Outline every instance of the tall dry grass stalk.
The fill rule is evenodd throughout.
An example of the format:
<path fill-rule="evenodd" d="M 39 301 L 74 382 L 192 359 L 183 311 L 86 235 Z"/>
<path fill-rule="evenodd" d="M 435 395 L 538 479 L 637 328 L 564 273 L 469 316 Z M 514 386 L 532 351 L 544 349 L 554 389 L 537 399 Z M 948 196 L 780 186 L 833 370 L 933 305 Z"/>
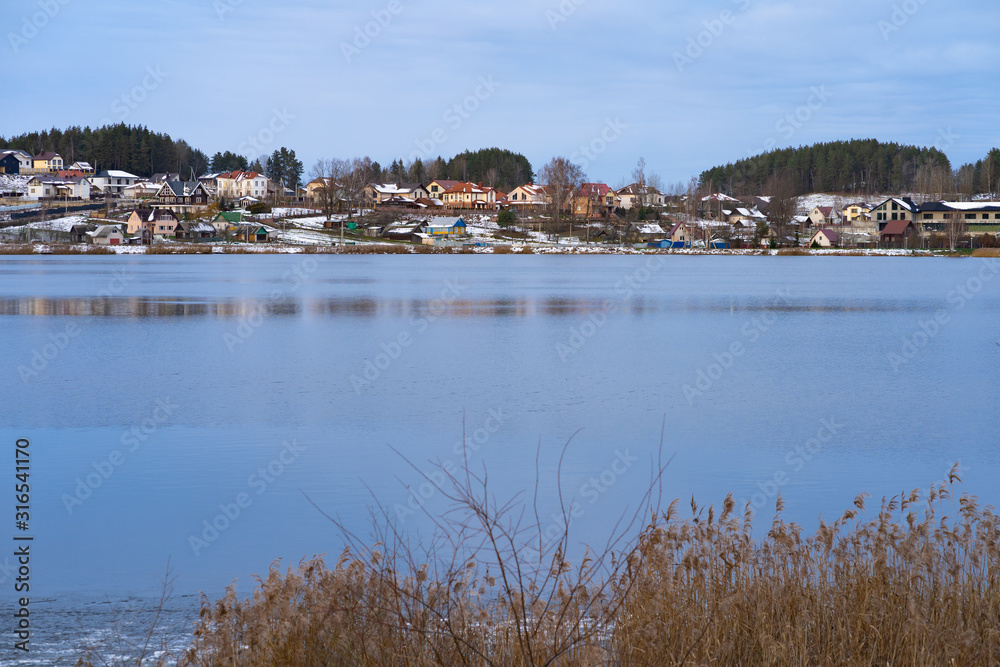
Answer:
<path fill-rule="evenodd" d="M 536 558 L 523 556 L 541 523 L 529 503 L 496 504 L 484 475 L 450 474 L 442 490 L 453 502 L 453 511 L 436 518 L 439 539 L 428 547 L 410 542 L 384 513 L 375 516 L 379 531 L 369 547 L 341 527 L 349 545 L 330 569 L 317 557 L 281 574 L 275 564 L 248 600 L 240 600 L 232 589 L 217 603 L 204 599 L 194 642 L 180 663 L 192 665 L 680 665 L 685 664 L 776 665 L 987 665 L 1000 663 L 1000 596 L 997 517 L 992 508 L 981 509 L 970 495 L 956 498 L 957 466 L 947 481 L 922 498 L 916 491 L 882 501 L 875 518 L 863 520 L 864 494 L 833 524 L 822 523 L 812 536 L 782 519 L 780 496 L 768 534 L 755 539 L 750 507 L 738 512 L 730 495 L 718 511 L 691 503 L 691 516 L 681 517 L 676 500 L 662 513 L 657 504 L 658 473 L 641 506 L 651 522 L 635 539 L 627 539 L 640 513 L 625 518 L 603 549 L 572 565 L 565 557 L 569 531 Z"/>

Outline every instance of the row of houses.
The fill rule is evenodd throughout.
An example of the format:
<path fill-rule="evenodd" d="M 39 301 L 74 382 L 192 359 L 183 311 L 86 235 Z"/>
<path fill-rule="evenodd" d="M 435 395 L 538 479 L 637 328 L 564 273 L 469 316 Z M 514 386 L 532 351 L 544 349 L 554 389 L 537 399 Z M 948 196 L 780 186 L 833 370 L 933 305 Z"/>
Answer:
<path fill-rule="evenodd" d="M 246 220 L 241 212 L 226 212 L 218 214 L 211 222 L 181 220 L 169 209 L 150 209 L 134 209 L 122 223 L 104 224 L 81 223 L 70 228 L 70 242 L 87 242 L 95 244 L 112 246 L 129 244 L 150 245 L 157 238 L 181 241 L 204 241 L 237 240 L 252 243 L 272 242 L 272 230 L 262 225 Z"/>
<path fill-rule="evenodd" d="M 527 211 L 540 211 L 551 206 L 553 195 L 548 186 L 530 183 L 515 188 L 508 193 L 487 185 L 465 181 L 435 179 L 425 185 L 418 183 L 373 183 L 366 186 L 362 193 L 362 203 L 371 208 L 382 206 L 400 206 L 419 209 L 490 210 L 509 209 Z M 584 183 L 576 190 L 559 199 L 565 202 L 564 212 L 580 217 L 607 218 L 618 208 L 628 210 L 639 205 L 662 209 L 666 204 L 666 195 L 655 188 L 632 184 L 617 191 L 603 183 Z M 307 196 L 315 198 L 317 192 L 326 187 L 329 181 L 317 179 L 304 186 Z"/>
<path fill-rule="evenodd" d="M 56 174 L 67 169 L 64 165 L 64 160 L 59 154 L 46 151 L 34 156 L 22 150 L 14 149 L 0 149 L 0 174 L 17 175 Z M 67 170 L 77 171 L 83 174 L 94 174 L 94 169 L 86 162 L 74 162 Z"/>

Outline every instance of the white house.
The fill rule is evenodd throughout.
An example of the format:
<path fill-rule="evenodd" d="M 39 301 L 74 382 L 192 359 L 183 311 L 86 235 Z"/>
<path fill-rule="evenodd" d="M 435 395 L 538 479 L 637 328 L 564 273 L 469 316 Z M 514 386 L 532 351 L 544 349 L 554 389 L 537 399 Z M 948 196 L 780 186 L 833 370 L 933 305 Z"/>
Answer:
<path fill-rule="evenodd" d="M 233 171 L 216 175 L 216 196 L 232 200 L 244 197 L 253 197 L 259 199 L 267 198 L 268 191 L 268 178 L 256 172 Z"/>
<path fill-rule="evenodd" d="M 110 194 L 116 196 L 121 196 L 126 188 L 131 186 L 140 180 L 140 177 L 121 170 L 105 170 L 90 178 L 90 182 L 105 194 Z"/>
<path fill-rule="evenodd" d="M 617 191 L 616 193 L 621 200 L 621 209 L 630 210 L 633 206 L 637 206 L 642 202 L 648 207 L 663 207 L 665 204 L 665 194 L 661 192 L 653 186 L 645 186 L 645 193 L 643 193 L 643 188 L 636 182 Z"/>
<path fill-rule="evenodd" d="M 82 161 L 77 161 L 72 164 L 68 170 L 79 171 L 85 174 L 93 174 L 95 171 L 93 167 L 88 162 Z"/>
<path fill-rule="evenodd" d="M 821 226 L 825 225 L 838 224 L 838 212 L 831 206 L 815 206 L 810 213 L 808 217 L 810 226 Z"/>
<path fill-rule="evenodd" d="M 123 189 L 121 194 L 125 197 L 131 199 L 146 199 L 155 197 L 160 190 L 161 184 L 148 181 L 139 181 L 134 184 Z"/>
<path fill-rule="evenodd" d="M 364 194 L 365 199 L 375 204 L 379 204 L 387 202 L 396 198 L 401 198 L 413 201 L 422 198 L 428 198 L 429 194 L 427 190 L 419 183 L 373 183 L 366 186 Z"/>
<path fill-rule="evenodd" d="M 86 178 L 80 177 L 61 178 L 56 176 L 36 175 L 31 178 L 28 183 L 28 192 L 26 198 L 35 200 L 61 198 L 67 198 L 89 200 L 91 195 L 91 188 L 90 183 Z"/>
<path fill-rule="evenodd" d="M 122 245 L 125 241 L 125 236 L 119 226 L 115 225 L 102 225 L 95 230 L 87 233 L 95 245 L 112 245 L 110 246 Z"/>
<path fill-rule="evenodd" d="M 539 209 L 545 206 L 548 202 L 547 192 L 545 186 L 531 183 L 517 187 L 508 194 L 508 205 L 516 209 L 526 208 L 529 209 Z"/>

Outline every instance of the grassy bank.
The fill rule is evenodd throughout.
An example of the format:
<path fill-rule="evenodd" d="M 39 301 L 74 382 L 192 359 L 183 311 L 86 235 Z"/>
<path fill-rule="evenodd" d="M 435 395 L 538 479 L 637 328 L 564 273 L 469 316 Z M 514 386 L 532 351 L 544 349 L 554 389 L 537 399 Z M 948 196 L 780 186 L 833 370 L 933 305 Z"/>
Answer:
<path fill-rule="evenodd" d="M 799 664 L 987 665 L 1000 663 L 1000 522 L 992 509 L 980 508 L 974 498 L 959 494 L 957 469 L 946 481 L 922 495 L 916 491 L 880 501 L 868 519 L 864 494 L 838 519 L 807 535 L 796 524 L 783 521 L 781 497 L 766 535 L 754 538 L 751 508 L 737 508 L 728 496 L 720 508 L 692 505 L 682 513 L 677 502 L 646 515 L 649 524 L 629 541 L 622 530 L 602 549 L 573 564 L 564 559 L 568 534 L 544 548 L 521 522 L 521 507 L 491 502 L 484 480 L 448 478 L 446 493 L 456 503 L 454 512 L 437 519 L 448 539 L 431 548 L 417 548 L 385 521 L 369 547 L 348 535 L 350 545 L 331 566 L 318 557 L 282 574 L 276 565 L 258 584 L 251 598 L 240 600 L 232 590 L 220 601 L 204 600 L 193 644 L 179 662 L 190 665 L 566 665 Z"/>

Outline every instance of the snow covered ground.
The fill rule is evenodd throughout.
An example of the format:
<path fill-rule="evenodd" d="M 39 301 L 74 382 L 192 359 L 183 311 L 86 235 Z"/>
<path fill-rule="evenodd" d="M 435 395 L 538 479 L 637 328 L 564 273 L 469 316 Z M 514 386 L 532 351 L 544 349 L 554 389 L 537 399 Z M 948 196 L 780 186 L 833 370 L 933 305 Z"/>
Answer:
<path fill-rule="evenodd" d="M 302 218 L 289 221 L 289 223 L 301 227 L 313 229 L 322 229 L 327 219 L 324 215 L 318 215 L 320 216 L 306 218 Z M 335 215 L 330 218 L 339 229 L 341 219 L 345 220 L 346 225 L 346 216 L 337 216 Z"/>
<path fill-rule="evenodd" d="M 339 243 L 339 239 L 335 239 L 329 234 L 305 229 L 289 228 L 284 231 L 280 229 L 275 230 L 272 234 L 273 238 L 279 242 L 294 245 L 309 245 L 328 246 L 332 244 Z"/>
<path fill-rule="evenodd" d="M 291 216 L 304 215 L 312 213 L 319 213 L 319 209 L 307 208 L 287 208 L 277 207 L 272 209 L 272 216 L 276 217 Z"/>
<path fill-rule="evenodd" d="M 842 197 L 821 193 L 808 194 L 797 198 L 797 214 L 802 215 L 808 215 L 816 206 L 825 207 L 836 207 L 841 201 L 843 205 L 850 203 Z"/>
<path fill-rule="evenodd" d="M 87 222 L 88 218 L 86 215 L 74 215 L 41 222 L 34 222 L 18 226 L 8 227 L 3 230 L 6 232 L 12 232 L 25 231 L 29 228 L 37 230 L 47 230 L 68 232 L 73 225 L 79 224 Z"/>
<path fill-rule="evenodd" d="M 17 174 L 0 174 L 0 192 L 15 192 L 21 194 L 27 194 L 28 190 L 28 182 L 31 177 Z"/>

